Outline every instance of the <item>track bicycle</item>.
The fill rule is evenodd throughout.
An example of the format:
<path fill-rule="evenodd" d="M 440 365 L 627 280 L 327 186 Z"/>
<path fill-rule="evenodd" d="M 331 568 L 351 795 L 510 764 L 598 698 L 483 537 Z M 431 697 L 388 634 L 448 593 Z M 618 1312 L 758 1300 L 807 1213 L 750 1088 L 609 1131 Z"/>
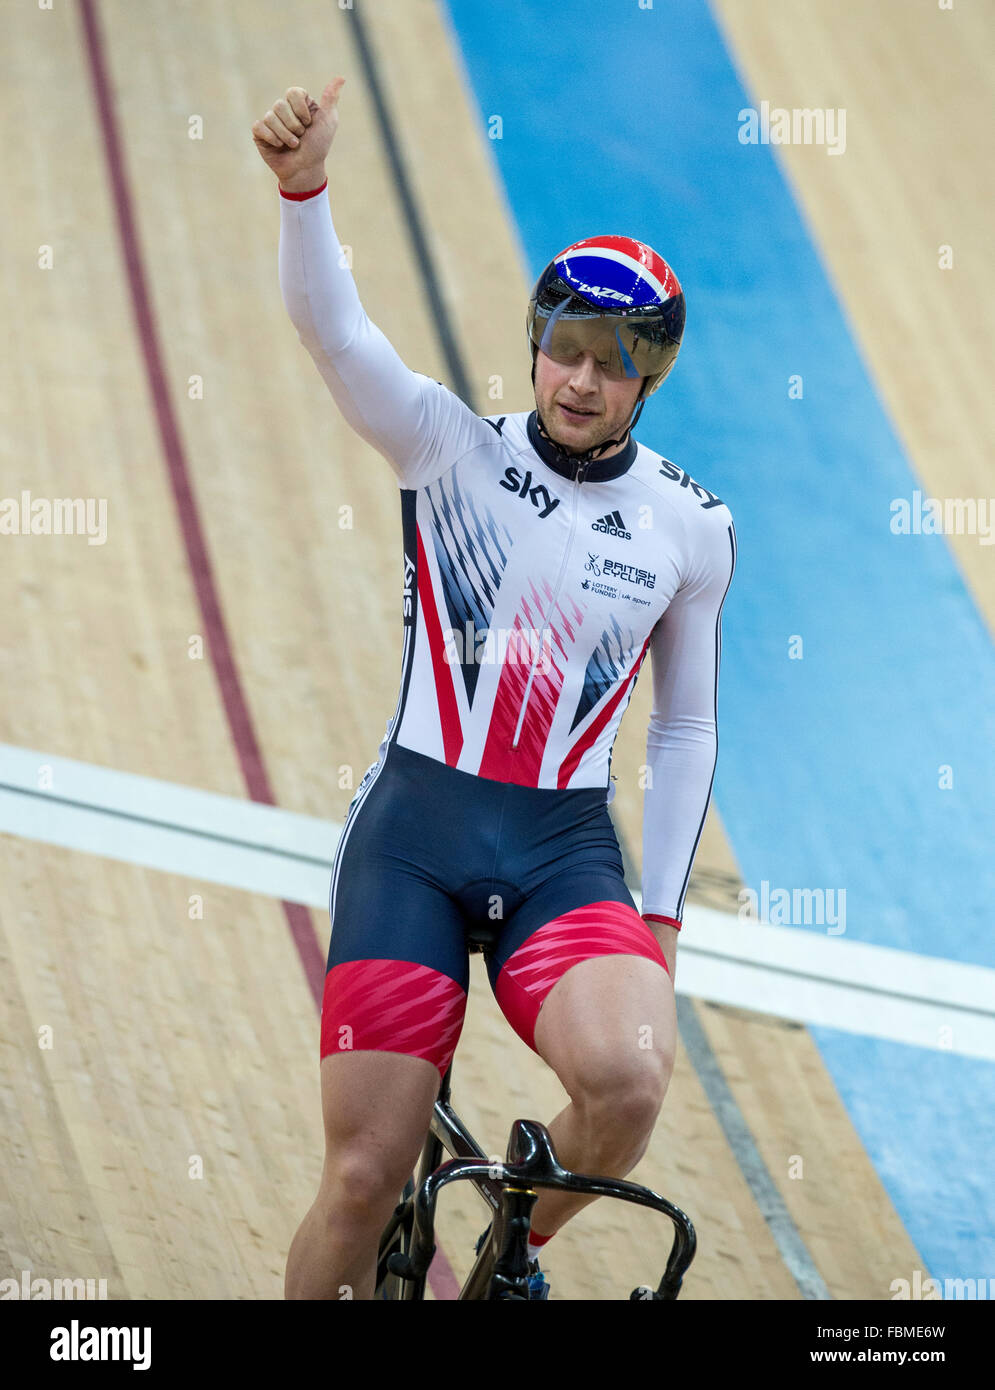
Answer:
<path fill-rule="evenodd" d="M 434 1221 L 438 1193 L 451 1182 L 469 1180 L 490 1210 L 491 1226 L 479 1246 L 477 1258 L 459 1293 L 458 1299 L 503 1299 L 529 1301 L 527 1247 L 532 1209 L 541 1187 L 629 1201 L 662 1213 L 673 1222 L 674 1236 L 666 1267 L 657 1287 L 637 1286 L 629 1299 L 675 1300 L 697 1247 L 694 1226 L 683 1211 L 647 1187 L 619 1179 L 593 1177 L 570 1172 L 559 1164 L 546 1127 L 536 1121 L 516 1119 L 511 1128 L 505 1163 L 486 1156 L 450 1104 L 452 1064 L 441 1083 L 420 1160 L 382 1234 L 378 1253 L 375 1298 L 391 1300 L 424 1300 L 427 1273 L 435 1252 Z M 471 939 L 471 950 L 486 951 L 488 943 L 484 936 Z M 440 1163 L 444 1150 L 452 1157 Z"/>

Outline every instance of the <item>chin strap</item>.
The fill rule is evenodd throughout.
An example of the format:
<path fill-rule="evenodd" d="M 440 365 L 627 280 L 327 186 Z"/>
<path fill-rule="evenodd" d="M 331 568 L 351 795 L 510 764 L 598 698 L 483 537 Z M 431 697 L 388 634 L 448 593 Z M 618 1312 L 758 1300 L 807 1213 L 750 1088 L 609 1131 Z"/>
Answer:
<path fill-rule="evenodd" d="M 634 413 L 619 439 L 605 441 L 584 451 L 574 451 L 568 449 L 550 435 L 542 419 L 537 402 L 536 407 L 536 421 L 541 436 L 567 461 L 573 463 L 585 463 L 594 461 L 606 450 L 614 446 L 623 444 L 627 437 L 635 427 L 645 403 L 644 393 L 647 378 L 643 377 Z M 535 352 L 533 352 L 533 363 L 531 377 L 534 389 L 536 364 Z"/>

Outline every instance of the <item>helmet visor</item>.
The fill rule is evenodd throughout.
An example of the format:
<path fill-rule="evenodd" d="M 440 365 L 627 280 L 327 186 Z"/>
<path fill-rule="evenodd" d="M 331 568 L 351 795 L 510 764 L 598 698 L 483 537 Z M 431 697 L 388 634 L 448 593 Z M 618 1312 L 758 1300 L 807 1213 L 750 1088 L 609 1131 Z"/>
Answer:
<path fill-rule="evenodd" d="M 540 300 L 530 312 L 528 328 L 531 341 L 549 357 L 564 365 L 573 365 L 581 360 L 585 352 L 592 352 L 600 368 L 607 376 L 620 379 L 656 376 L 669 370 L 678 352 L 684 321 L 684 295 L 678 295 L 663 306 L 645 312 L 638 309 L 613 313 L 598 313 L 582 301 L 572 297 L 563 299 L 552 308 Z"/>

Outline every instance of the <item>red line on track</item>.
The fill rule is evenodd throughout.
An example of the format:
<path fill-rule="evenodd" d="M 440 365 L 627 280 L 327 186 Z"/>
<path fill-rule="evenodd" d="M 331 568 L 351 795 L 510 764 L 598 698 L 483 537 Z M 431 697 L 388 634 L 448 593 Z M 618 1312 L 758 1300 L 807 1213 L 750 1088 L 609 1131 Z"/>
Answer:
<path fill-rule="evenodd" d="M 231 648 L 191 482 L 190 473 L 167 385 L 113 104 L 113 99 L 94 0 L 82 0 L 83 21 L 110 182 L 135 319 L 164 456 L 167 464 L 185 547 L 227 719 L 250 799 L 258 802 L 276 805 Z M 325 964 L 305 906 L 283 901 L 288 926 L 316 1006 L 320 1009 Z"/>
<path fill-rule="evenodd" d="M 96 0 L 80 0 L 85 39 L 128 284 L 163 452 L 166 460 L 189 565 L 230 730 L 250 798 L 257 802 L 276 805 L 231 647 L 191 481 L 190 472 L 169 393 L 141 250 L 131 193 L 119 136 L 103 42 L 98 24 Z M 294 945 L 317 1008 L 321 1008 L 325 961 L 312 928 L 308 907 L 284 901 L 282 905 Z M 428 1276 L 437 1298 L 453 1298 L 460 1285 L 440 1248 Z"/>

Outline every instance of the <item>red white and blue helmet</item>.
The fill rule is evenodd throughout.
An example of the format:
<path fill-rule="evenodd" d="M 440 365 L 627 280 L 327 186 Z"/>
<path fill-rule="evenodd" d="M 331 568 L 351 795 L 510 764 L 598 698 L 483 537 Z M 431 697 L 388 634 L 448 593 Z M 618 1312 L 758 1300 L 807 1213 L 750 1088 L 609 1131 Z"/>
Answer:
<path fill-rule="evenodd" d="M 674 367 L 685 323 L 685 302 L 680 284 L 667 262 L 646 244 L 624 236 L 598 236 L 578 241 L 559 253 L 539 276 L 528 305 L 527 328 L 534 362 L 538 349 L 559 362 L 571 363 L 586 349 L 594 350 L 603 369 L 611 376 L 645 379 L 639 400 L 651 395 Z"/>

